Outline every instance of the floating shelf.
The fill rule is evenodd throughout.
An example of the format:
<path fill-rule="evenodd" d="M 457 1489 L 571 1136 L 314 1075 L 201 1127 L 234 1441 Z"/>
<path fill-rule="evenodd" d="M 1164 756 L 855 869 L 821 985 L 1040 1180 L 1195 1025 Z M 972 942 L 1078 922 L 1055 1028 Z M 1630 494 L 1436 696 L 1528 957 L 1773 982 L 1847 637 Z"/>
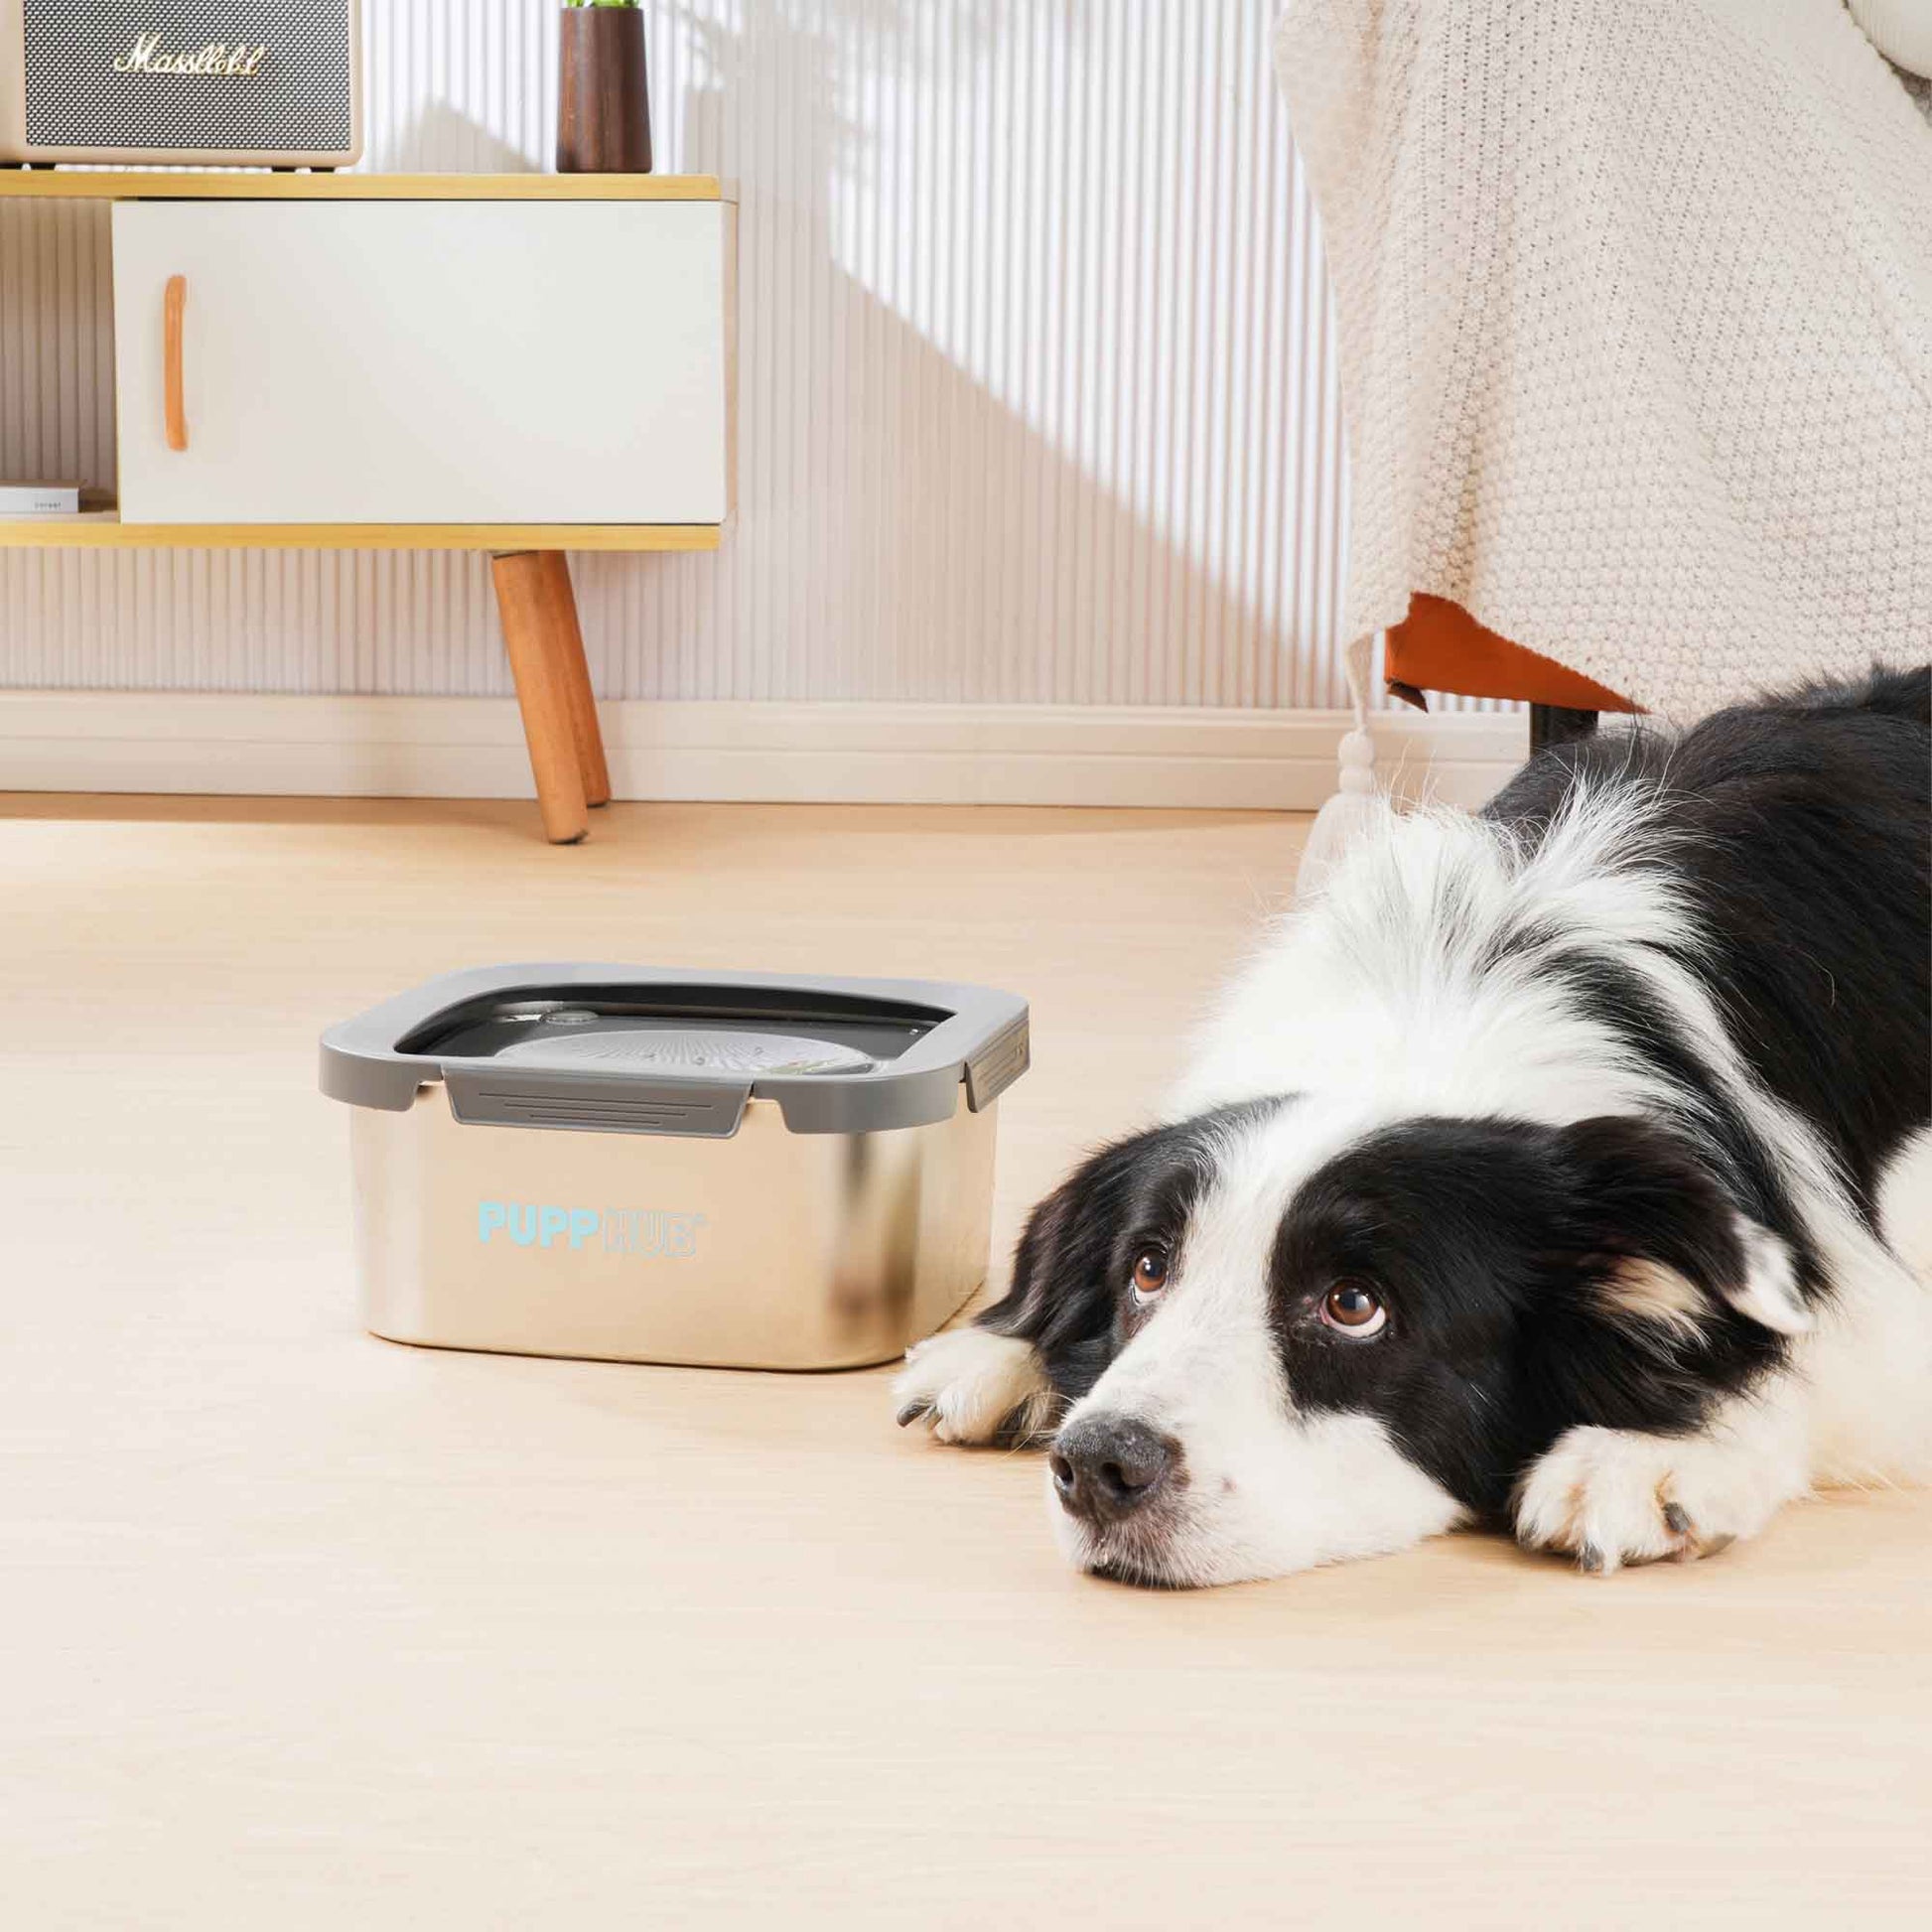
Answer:
<path fill-rule="evenodd" d="M 733 201 L 715 176 L 632 175 L 271 173 L 198 170 L 0 169 L 0 199 L 107 200 L 412 201 Z"/>

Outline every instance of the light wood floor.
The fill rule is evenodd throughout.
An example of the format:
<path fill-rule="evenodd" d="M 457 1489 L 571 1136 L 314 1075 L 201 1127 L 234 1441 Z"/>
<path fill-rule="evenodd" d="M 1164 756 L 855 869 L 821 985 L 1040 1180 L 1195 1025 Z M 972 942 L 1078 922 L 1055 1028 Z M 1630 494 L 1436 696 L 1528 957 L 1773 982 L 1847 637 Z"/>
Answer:
<path fill-rule="evenodd" d="M 1049 1549 L 1036 1458 L 936 1449 L 891 1426 L 885 1373 L 786 1378 L 413 1352 L 357 1332 L 350 1280 L 344 1116 L 313 1092 L 314 1037 L 324 1025 L 457 963 L 573 956 L 979 978 L 1032 996 L 1037 1063 L 1004 1106 L 998 1245 L 1077 1147 L 1140 1117 L 1173 1067 L 1175 1032 L 1292 874 L 1300 825 L 1260 815 L 616 806 L 584 849 L 546 849 L 527 805 L 15 799 L 0 812 L 0 1908 L 10 1928 L 628 1927 L 708 1923 L 948 1926 L 1925 1924 L 1932 1890 L 1932 1500 L 1865 1494 L 1806 1505 L 1718 1562 L 1589 1580 L 1494 1541 L 1455 1537 L 1402 1558 L 1208 1594 L 1141 1593 L 1073 1577 Z"/>

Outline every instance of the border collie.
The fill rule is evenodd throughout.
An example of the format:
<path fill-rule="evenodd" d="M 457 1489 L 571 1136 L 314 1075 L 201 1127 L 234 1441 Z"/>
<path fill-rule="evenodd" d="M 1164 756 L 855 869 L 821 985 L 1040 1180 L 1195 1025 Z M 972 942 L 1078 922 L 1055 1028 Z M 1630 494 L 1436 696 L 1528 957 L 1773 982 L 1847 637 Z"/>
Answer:
<path fill-rule="evenodd" d="M 1386 819 L 1267 938 L 1203 1037 L 1169 1123 L 1103 1148 L 1032 1213 L 1004 1301 L 912 1350 L 897 1386 L 900 1419 L 957 1444 L 1050 1439 L 1047 1505 L 1061 1549 L 1081 1570 L 1151 1585 L 1214 1585 L 1393 1550 L 1459 1525 L 1510 1527 L 1524 1545 L 1570 1553 L 1587 1571 L 1715 1553 L 1817 1484 L 1909 1480 L 1932 1471 L 1932 900 L 1928 894 L 1929 676 L 1922 667 L 1725 711 L 1677 736 L 1641 727 L 1543 752 L 1479 816 L 1431 809 Z"/>

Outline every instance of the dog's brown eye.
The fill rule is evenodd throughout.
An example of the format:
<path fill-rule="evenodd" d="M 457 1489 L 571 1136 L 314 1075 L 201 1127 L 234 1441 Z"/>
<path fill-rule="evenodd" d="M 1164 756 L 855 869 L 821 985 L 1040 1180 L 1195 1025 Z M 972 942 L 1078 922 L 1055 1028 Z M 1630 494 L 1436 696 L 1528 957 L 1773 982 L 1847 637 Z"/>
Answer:
<path fill-rule="evenodd" d="M 1159 1250 L 1149 1249 L 1141 1252 L 1136 1259 L 1132 1276 L 1132 1293 L 1136 1304 L 1144 1305 L 1151 1302 L 1161 1294 L 1167 1284 L 1169 1273 L 1169 1258 Z"/>
<path fill-rule="evenodd" d="M 1323 1299 L 1320 1309 L 1321 1318 L 1327 1325 L 1357 1339 L 1366 1338 L 1381 1331 L 1387 1320 L 1387 1311 L 1373 1292 L 1360 1283 L 1344 1281 L 1333 1286 Z"/>

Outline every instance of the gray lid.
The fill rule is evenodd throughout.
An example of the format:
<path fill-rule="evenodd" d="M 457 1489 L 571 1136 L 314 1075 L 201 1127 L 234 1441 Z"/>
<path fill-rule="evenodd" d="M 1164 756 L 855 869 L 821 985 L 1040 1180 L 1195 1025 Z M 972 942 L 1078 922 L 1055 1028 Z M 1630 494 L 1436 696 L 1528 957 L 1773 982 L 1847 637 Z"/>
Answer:
<path fill-rule="evenodd" d="M 321 1044 L 322 1092 L 354 1106 L 405 1112 L 425 1083 L 442 1082 L 458 1119 L 471 1123 L 710 1136 L 732 1135 L 749 1098 L 773 1099 L 793 1133 L 874 1132 L 951 1119 L 963 1079 L 974 1112 L 988 1105 L 1031 1064 L 1027 1003 L 995 989 L 941 982 L 696 972 L 596 964 L 529 964 L 476 968 L 445 975 L 326 1032 Z"/>

